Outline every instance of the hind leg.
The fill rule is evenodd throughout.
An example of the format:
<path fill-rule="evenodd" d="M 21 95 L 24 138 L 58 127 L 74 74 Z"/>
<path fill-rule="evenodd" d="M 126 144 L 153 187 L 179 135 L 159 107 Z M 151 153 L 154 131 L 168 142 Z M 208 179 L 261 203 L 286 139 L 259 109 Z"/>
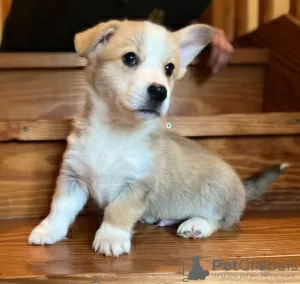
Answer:
<path fill-rule="evenodd" d="M 182 237 L 187 239 L 192 238 L 194 239 L 207 238 L 219 229 L 219 222 L 218 222 L 214 220 L 208 220 L 201 217 L 195 217 L 185 221 L 178 227 L 177 234 L 178 235 Z"/>
<path fill-rule="evenodd" d="M 152 224 L 156 224 L 159 220 L 151 216 L 144 216 L 139 220 L 143 223 Z"/>
<path fill-rule="evenodd" d="M 182 222 L 182 220 L 178 220 L 162 219 L 164 220 L 159 220 L 159 222 L 155 225 L 159 227 L 164 227 L 176 225 Z"/>
<path fill-rule="evenodd" d="M 160 220 L 150 216 L 144 216 L 140 221 L 143 223 L 151 224 L 155 224 L 158 227 L 164 227 L 176 225 L 182 222 L 182 220 L 168 220 L 170 219 Z"/>

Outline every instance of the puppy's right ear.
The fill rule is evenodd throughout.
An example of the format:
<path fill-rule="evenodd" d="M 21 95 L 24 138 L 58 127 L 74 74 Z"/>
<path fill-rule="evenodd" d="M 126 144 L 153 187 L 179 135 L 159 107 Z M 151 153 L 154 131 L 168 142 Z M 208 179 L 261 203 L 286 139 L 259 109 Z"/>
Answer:
<path fill-rule="evenodd" d="M 120 21 L 113 20 L 107 22 L 101 23 L 89 29 L 82 32 L 76 34 L 74 40 L 75 49 L 78 54 L 83 57 L 87 57 L 97 49 L 97 51 L 101 50 L 113 35 L 120 26 Z"/>

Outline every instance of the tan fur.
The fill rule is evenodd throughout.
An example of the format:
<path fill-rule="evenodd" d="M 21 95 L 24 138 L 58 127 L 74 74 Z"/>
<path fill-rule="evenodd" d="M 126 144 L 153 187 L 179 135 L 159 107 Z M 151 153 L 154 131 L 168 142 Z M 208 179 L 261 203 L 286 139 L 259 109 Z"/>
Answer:
<path fill-rule="evenodd" d="M 183 76 L 187 67 L 195 57 L 213 38 L 214 28 L 204 25 L 192 25 L 173 33 L 160 26 L 147 22 L 112 21 L 98 25 L 75 36 L 75 46 L 78 53 L 88 59 L 87 76 L 87 105 L 74 124 L 74 129 L 68 138 L 68 148 L 65 154 L 51 208 L 50 214 L 34 229 L 29 238 L 30 244 L 51 244 L 61 240 L 65 236 L 70 225 L 84 205 L 88 195 L 92 196 L 104 210 L 104 220 L 96 234 L 93 245 L 94 249 L 102 254 L 118 256 L 123 253 L 129 253 L 132 230 L 137 221 L 141 219 L 151 223 L 166 219 L 182 222 L 177 231 L 179 236 L 197 238 L 208 237 L 217 230 L 230 228 L 239 221 L 245 206 L 246 192 L 244 185 L 234 170 L 215 154 L 210 152 L 191 140 L 165 130 L 161 127 L 160 118 L 167 113 L 171 95 L 175 82 Z M 167 95 L 163 102 L 155 106 L 155 111 L 146 111 L 150 105 L 148 86 L 154 83 L 166 87 Z M 138 55 L 139 63 L 132 67 L 126 66 L 122 60 L 124 53 L 133 52 Z M 166 65 L 172 63 L 176 66 L 173 73 L 169 78 L 165 72 Z"/>

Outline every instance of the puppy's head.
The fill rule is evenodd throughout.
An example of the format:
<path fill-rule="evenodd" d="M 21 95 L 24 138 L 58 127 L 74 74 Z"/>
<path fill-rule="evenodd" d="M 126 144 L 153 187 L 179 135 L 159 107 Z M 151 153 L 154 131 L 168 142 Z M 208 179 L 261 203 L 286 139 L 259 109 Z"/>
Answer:
<path fill-rule="evenodd" d="M 175 81 L 183 77 L 187 67 L 197 55 L 212 39 L 214 32 L 212 27 L 201 24 L 192 25 L 172 33 L 161 26 L 149 22 L 119 21 L 115 20 L 102 23 L 86 31 L 76 34 L 75 39 L 75 49 L 79 55 L 87 58 L 89 62 L 88 80 L 95 91 L 107 104 L 113 111 L 142 119 L 150 119 L 165 115 L 168 109 L 171 94 Z"/>

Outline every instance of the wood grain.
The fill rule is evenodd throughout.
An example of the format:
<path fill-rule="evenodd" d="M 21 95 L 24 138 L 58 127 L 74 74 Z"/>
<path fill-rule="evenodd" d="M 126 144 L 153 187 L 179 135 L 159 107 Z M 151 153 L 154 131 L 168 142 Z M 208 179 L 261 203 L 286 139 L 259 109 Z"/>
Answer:
<path fill-rule="evenodd" d="M 222 72 L 215 76 L 211 76 L 209 70 L 195 66 L 191 67 L 183 79 L 176 83 L 172 96 L 170 108 L 168 114 L 171 116 L 193 116 L 217 114 L 244 113 L 254 113 L 261 112 L 263 103 L 263 99 L 265 75 L 265 68 L 261 66 L 236 65 L 225 68 Z"/>
<path fill-rule="evenodd" d="M 299 102 L 300 96 L 300 53 L 299 55 L 300 44 L 299 40 L 300 34 L 300 22 L 290 16 L 283 16 L 278 19 L 270 23 L 263 25 L 256 31 L 250 34 L 248 37 L 251 41 L 259 47 L 268 48 L 272 56 L 270 64 L 268 68 L 268 73 L 266 81 L 266 89 L 264 101 L 264 111 L 300 111 L 300 106 Z"/>
<path fill-rule="evenodd" d="M 236 47 L 228 64 L 228 66 L 237 65 L 264 65 L 268 63 L 270 58 L 269 55 L 269 50 L 264 48 L 250 47 L 246 45 L 247 46 L 240 47 Z M 191 65 L 205 65 L 210 57 L 210 52 L 211 52 L 210 48 L 205 48 L 199 55 L 196 61 L 198 63 L 194 63 Z"/>
<path fill-rule="evenodd" d="M 258 135 L 280 135 L 300 134 L 300 112 L 295 113 L 272 113 L 250 114 L 234 114 L 210 116 L 189 117 L 181 116 L 171 116 L 163 118 L 161 123 L 161 127 L 165 128 L 187 137 L 205 137 L 207 136 L 214 137 Z M 50 141 L 65 140 L 71 131 L 72 120 L 57 120 L 0 121 L 0 142 L 15 141 Z"/>
<path fill-rule="evenodd" d="M 204 137 L 208 136 L 213 137 L 224 136 L 232 136 L 263 135 L 265 136 L 279 134 L 285 135 L 290 134 L 300 134 L 300 113 L 271 113 L 267 114 L 261 113 L 263 114 L 236 114 L 212 116 L 186 117 L 168 117 L 164 119 L 163 125 L 169 126 L 171 130 L 183 136 L 190 137 Z"/>
<path fill-rule="evenodd" d="M 84 63 L 77 55 L 70 53 L 63 54 L 49 53 L 45 54 L 27 53 L 12 53 L 0 54 L 0 84 L 1 88 L 0 105 L 0 120 L 30 120 L 54 118 L 62 119 L 76 116 L 83 105 L 84 99 L 85 77 L 83 69 Z M 252 49 L 242 48 L 236 50 L 232 60 L 232 64 L 216 76 L 212 76 L 207 68 L 200 66 L 191 67 L 184 78 L 176 84 L 169 115 L 191 115 L 241 112 L 248 113 L 261 111 L 265 74 L 264 66 L 268 59 L 268 52 L 263 49 Z"/>
<path fill-rule="evenodd" d="M 5 22 L 8 15 L 9 14 L 12 2 L 12 0 L 0 0 L 0 44 L 2 40 L 2 35 Z"/>
<path fill-rule="evenodd" d="M 269 63 L 268 74 L 266 78 L 265 91 L 263 107 L 264 111 L 268 112 L 279 111 L 287 111 L 292 112 L 300 110 L 300 106 L 299 102 L 300 98 L 300 78 L 299 73 L 295 73 L 289 68 L 275 60 Z"/>
<path fill-rule="evenodd" d="M 65 147 L 65 143 L 41 143 L 18 143 L 0 144 L 0 155 L 1 159 L 0 168 L 0 218 L 4 217 L 7 218 L 27 216 L 40 216 L 44 214 L 49 210 L 52 196 L 54 192 L 56 178 L 59 172 L 59 169 Z"/>
<path fill-rule="evenodd" d="M 55 186 L 55 182 L 58 174 L 62 156 L 66 146 L 65 142 L 37 142 L 15 143 L 0 143 L 0 218 L 27 217 L 34 217 L 45 216 L 48 212 Z M 271 165 L 284 162 L 291 162 L 291 168 L 281 177 L 274 183 L 272 187 L 260 200 L 249 205 L 249 209 L 261 211 L 266 210 L 287 210 L 300 209 L 300 140 L 299 136 L 291 136 L 249 137 L 216 138 L 211 138 L 195 139 L 200 143 L 209 149 L 219 154 L 236 169 L 239 175 L 243 178 L 247 177 Z M 91 212 L 98 210 L 91 201 L 83 212 Z"/>
<path fill-rule="evenodd" d="M 84 88 L 85 84 L 84 75 L 81 70 L 20 70 L 0 71 L 0 84 L 1 88 L 0 105 L 0 118 L 4 120 L 29 119 L 62 118 L 71 118 L 79 111 L 84 101 Z"/>
<path fill-rule="evenodd" d="M 257 28 L 259 24 L 259 0 L 236 0 L 236 36 L 242 36 L 246 34 L 247 33 L 251 32 Z"/>
<path fill-rule="evenodd" d="M 272 212 L 248 213 L 242 218 L 242 222 L 235 230 L 228 232 L 219 232 L 204 240 L 184 240 L 176 237 L 176 227 L 164 228 L 159 228 L 143 224 L 138 224 L 133 240 L 132 251 L 130 255 L 124 255 L 119 258 L 107 258 L 93 252 L 91 245 L 96 231 L 101 221 L 101 216 L 88 215 L 79 217 L 70 231 L 67 240 L 52 246 L 40 247 L 30 246 L 26 243 L 30 231 L 41 219 L 0 220 L 0 269 L 2 279 L 8 277 L 33 277 L 48 275 L 54 277 L 76 274 L 77 277 L 96 274 L 114 274 L 125 276 L 131 273 L 142 275 L 146 273 L 172 273 L 178 275 L 178 281 L 182 281 L 182 267 L 184 263 L 186 269 L 190 269 L 192 256 L 200 256 L 201 266 L 205 269 L 212 270 L 212 261 L 218 259 L 224 261 L 239 261 L 243 260 L 254 261 L 270 261 L 274 262 L 285 261 L 295 262 L 300 268 L 300 212 Z M 93 278 L 90 278 L 89 284 L 93 283 Z M 171 279 L 168 283 L 173 283 Z"/>
<path fill-rule="evenodd" d="M 4 142 L 5 141 L 48 141 L 65 140 L 69 134 L 71 130 L 72 120 L 57 120 L 46 120 L 14 121 L 0 121 L 0 141 Z"/>
<path fill-rule="evenodd" d="M 235 34 L 235 26 L 236 4 L 235 0 L 223 0 L 221 1 L 217 0 L 213 0 L 212 3 L 212 25 L 221 29 L 225 32 L 229 39 L 231 40 L 234 38 Z"/>
<path fill-rule="evenodd" d="M 58 68 L 62 69 L 77 68 L 82 68 L 86 66 L 87 62 L 85 58 L 79 57 L 76 53 L 68 52 L 61 53 L 57 52 L 0 52 L 0 70 L 3 69 L 54 69 Z"/>
<path fill-rule="evenodd" d="M 257 65 L 261 65 L 265 64 L 269 62 L 269 51 L 268 49 L 249 47 L 245 47 L 243 48 L 239 48 L 235 49 L 235 50 L 232 57 L 230 61 L 230 65 L 238 65 L 236 64 L 242 65 L 246 64 Z M 255 0 L 251 3 L 251 7 L 254 6 Z M 250 29 L 252 25 L 252 24 L 249 24 L 248 28 Z M 254 28 L 254 24 L 253 23 L 253 28 Z"/>
<path fill-rule="evenodd" d="M 73 117 L 77 115 L 83 104 L 85 91 L 85 77 L 83 71 L 75 69 L 39 70 L 34 69 L 30 70 L 4 70 L 0 71 L 0 84 L 1 88 L 0 105 L 0 120 L 34 120 L 54 118 L 64 119 Z M 234 113 L 239 112 L 247 113 L 260 112 L 262 108 L 263 100 L 262 102 L 265 74 L 264 67 L 258 65 L 252 66 L 244 66 L 237 65 L 227 68 L 221 73 L 216 76 L 211 76 L 205 69 L 195 66 L 190 68 L 185 77 L 176 84 L 169 115 L 190 115 L 228 113 Z"/>
<path fill-rule="evenodd" d="M 57 69 L 55 68 L 63 69 L 67 68 L 68 69 L 78 68 L 80 69 L 85 67 L 87 63 L 86 59 L 78 56 L 76 53 L 68 52 L 62 53 L 58 52 L 2 52 L 0 54 L 0 69 Z M 229 64 L 246 64 L 244 63 L 259 64 L 266 63 L 268 59 L 267 50 L 254 48 L 253 49 L 245 47 L 236 49 L 233 55 Z"/>
<path fill-rule="evenodd" d="M 280 16 L 288 14 L 290 10 L 290 0 L 262 0 L 260 1 L 261 5 L 260 9 L 261 13 L 260 18 L 261 19 L 261 23 L 270 22 L 268 21 L 274 20 Z"/>
<path fill-rule="evenodd" d="M 139 283 L 152 284 L 181 284 L 187 282 L 187 276 L 183 277 L 178 273 L 135 273 L 125 274 L 96 273 L 91 274 L 64 276 L 56 276 L 20 279 L 7 279 L 0 281 L 1 284 L 37 284 L 41 283 L 50 284 L 90 284 L 107 283 L 111 284 L 116 283 L 120 283 L 141 284 Z M 225 272 L 210 272 L 209 276 L 205 279 L 205 283 L 212 284 L 220 283 L 227 284 L 238 283 L 249 284 L 258 283 L 258 279 L 260 284 L 281 283 L 299 283 L 300 279 L 300 275 L 299 271 L 289 271 L 281 272 L 283 271 L 269 272 L 237 272 L 227 271 Z"/>
<path fill-rule="evenodd" d="M 300 20 L 300 0 L 291 0 L 291 6 L 290 13 L 298 19 Z"/>
<path fill-rule="evenodd" d="M 300 55 L 298 51 L 300 44 L 298 40 L 298 37 L 300 33 L 300 22 L 291 16 L 283 16 L 269 23 L 261 25 L 259 29 L 249 34 L 248 36 L 258 47 L 263 48 L 269 49 L 272 56 L 272 60 L 275 60 L 299 74 L 300 66 L 299 64 L 300 60 Z"/>

